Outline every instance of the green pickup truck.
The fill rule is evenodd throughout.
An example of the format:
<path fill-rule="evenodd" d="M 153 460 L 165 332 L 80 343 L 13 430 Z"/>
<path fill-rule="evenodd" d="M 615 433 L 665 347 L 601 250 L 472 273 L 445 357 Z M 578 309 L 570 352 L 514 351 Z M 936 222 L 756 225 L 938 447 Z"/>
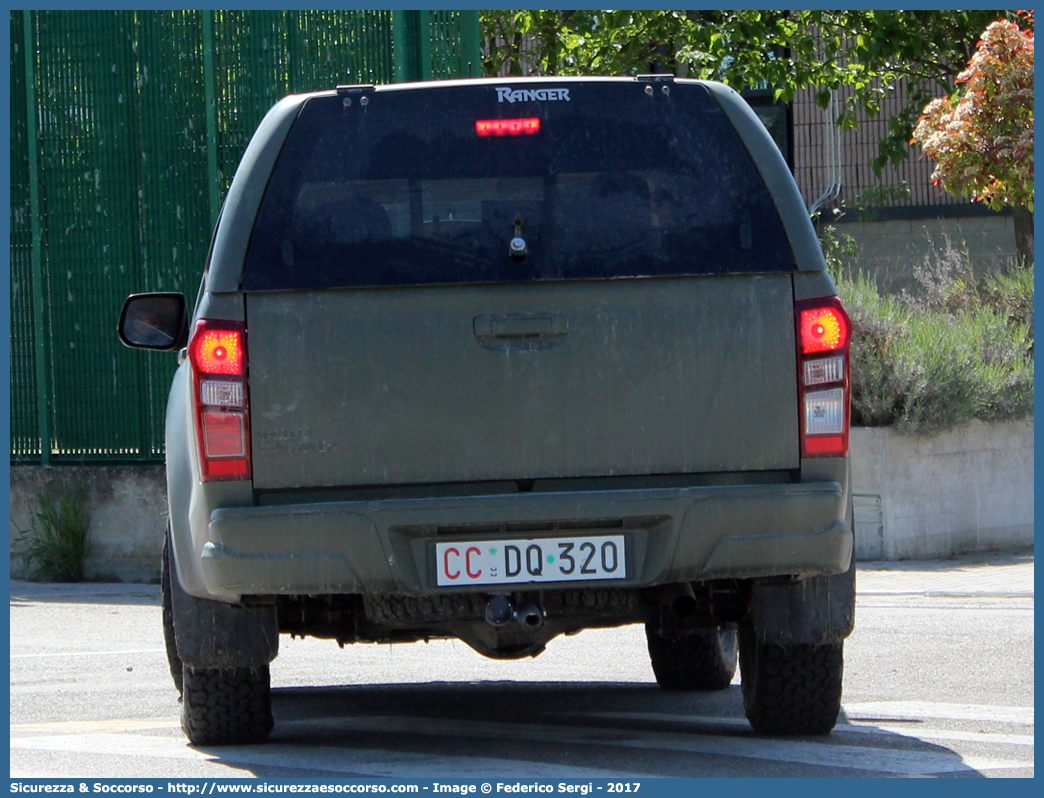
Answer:
<path fill-rule="evenodd" d="M 664 690 L 727 689 L 740 663 L 744 710 L 755 731 L 767 734 L 828 734 L 840 708 L 843 641 L 853 628 L 853 539 L 848 472 L 850 327 L 791 173 L 762 124 L 737 93 L 720 84 L 658 76 L 630 78 L 492 79 L 383 86 L 356 85 L 284 98 L 264 118 L 245 153 L 223 205 L 194 309 L 179 293 L 130 296 L 118 327 L 128 346 L 180 352 L 165 419 L 169 527 L 163 562 L 163 619 L 172 674 L 183 697 L 182 725 L 192 743 L 257 743 L 273 728 L 268 671 L 282 632 L 353 643 L 458 638 L 493 659 L 536 656 L 554 636 L 590 628 L 644 623 L 653 671 Z"/>

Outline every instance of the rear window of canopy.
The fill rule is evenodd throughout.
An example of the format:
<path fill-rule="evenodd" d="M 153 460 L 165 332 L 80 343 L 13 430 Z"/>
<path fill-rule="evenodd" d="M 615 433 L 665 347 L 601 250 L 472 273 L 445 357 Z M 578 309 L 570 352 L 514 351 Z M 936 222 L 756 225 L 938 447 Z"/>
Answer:
<path fill-rule="evenodd" d="M 796 267 L 778 215 L 748 152 L 712 96 L 699 84 L 565 81 L 561 84 L 465 85 L 320 96 L 307 99 L 289 134 L 263 200 L 249 248 L 243 283 L 246 290 L 258 290 L 616 278 L 791 271 Z"/>

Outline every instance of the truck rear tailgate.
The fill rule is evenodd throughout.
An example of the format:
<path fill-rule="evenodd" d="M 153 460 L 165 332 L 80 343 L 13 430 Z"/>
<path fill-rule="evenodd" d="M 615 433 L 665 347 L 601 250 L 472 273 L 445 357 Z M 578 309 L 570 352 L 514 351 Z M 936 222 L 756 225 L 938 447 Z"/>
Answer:
<path fill-rule="evenodd" d="M 246 294 L 254 486 L 258 489 L 785 469 L 798 468 L 799 442 L 792 284 L 790 274 L 740 275 L 538 283 L 255 292 Z"/>

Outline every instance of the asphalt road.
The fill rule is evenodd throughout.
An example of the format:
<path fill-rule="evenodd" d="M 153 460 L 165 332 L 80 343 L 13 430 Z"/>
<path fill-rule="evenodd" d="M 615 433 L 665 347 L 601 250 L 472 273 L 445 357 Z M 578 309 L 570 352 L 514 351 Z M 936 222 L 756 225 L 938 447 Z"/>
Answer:
<path fill-rule="evenodd" d="M 267 746 L 198 749 L 187 745 L 178 725 L 179 706 L 164 658 L 157 586 L 134 585 L 51 586 L 14 583 L 11 589 L 11 777 L 303 778 L 307 777 L 642 778 L 657 776 L 1033 776 L 1033 560 L 1030 556 L 870 567 L 861 571 L 856 631 L 846 644 L 845 695 L 839 726 L 828 738 L 758 738 L 745 723 L 738 679 L 727 691 L 709 695 L 667 694 L 656 688 L 640 627 L 594 631 L 556 640 L 536 659 L 514 662 L 489 661 L 457 641 L 392 646 L 356 645 L 340 650 L 334 642 L 282 638 L 280 656 L 272 665 L 276 727 Z"/>

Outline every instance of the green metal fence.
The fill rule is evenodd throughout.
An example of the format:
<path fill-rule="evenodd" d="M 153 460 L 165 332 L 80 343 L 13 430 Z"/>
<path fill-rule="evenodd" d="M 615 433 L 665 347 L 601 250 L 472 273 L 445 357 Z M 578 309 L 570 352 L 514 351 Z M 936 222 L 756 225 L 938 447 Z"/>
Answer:
<path fill-rule="evenodd" d="M 11 11 L 11 457 L 13 463 L 112 462 L 160 460 L 163 450 L 163 410 L 175 358 L 126 350 L 116 341 L 115 322 L 127 294 L 150 290 L 177 290 L 194 297 L 218 208 L 252 132 L 268 108 L 284 94 L 332 87 L 340 83 L 372 83 L 479 75 L 478 12 L 302 11 L 188 11 L 120 12 Z"/>

